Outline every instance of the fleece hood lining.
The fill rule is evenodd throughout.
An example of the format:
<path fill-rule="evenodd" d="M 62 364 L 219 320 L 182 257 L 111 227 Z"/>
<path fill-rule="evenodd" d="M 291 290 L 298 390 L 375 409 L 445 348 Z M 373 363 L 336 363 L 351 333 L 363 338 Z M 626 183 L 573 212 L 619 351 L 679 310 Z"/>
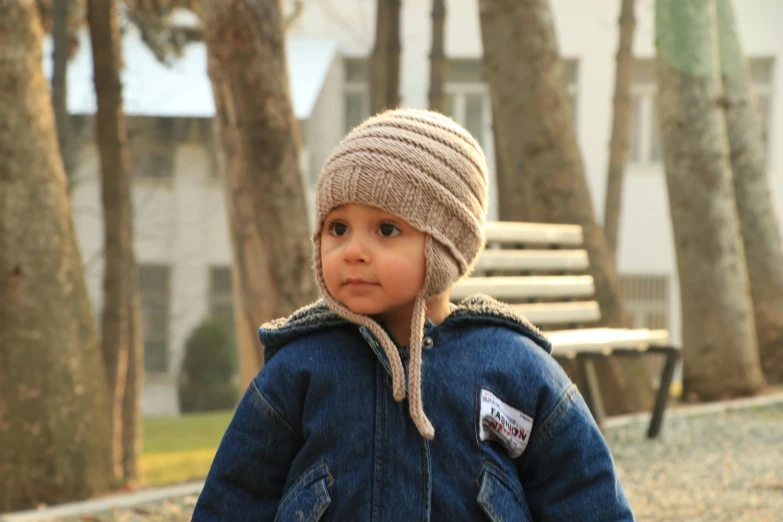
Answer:
<path fill-rule="evenodd" d="M 475 294 L 463 300 L 459 305 L 451 306 L 451 312 L 441 326 L 480 324 L 488 324 L 507 327 L 528 337 L 550 354 L 552 348 L 542 331 L 530 322 L 527 318 L 513 310 L 509 305 L 482 294 Z M 260 342 L 265 348 L 265 360 L 269 359 L 273 354 L 287 343 L 305 335 L 322 330 L 347 326 L 353 324 L 330 310 L 322 298 L 321 299 L 298 310 L 286 318 L 280 318 L 262 325 L 259 331 Z"/>

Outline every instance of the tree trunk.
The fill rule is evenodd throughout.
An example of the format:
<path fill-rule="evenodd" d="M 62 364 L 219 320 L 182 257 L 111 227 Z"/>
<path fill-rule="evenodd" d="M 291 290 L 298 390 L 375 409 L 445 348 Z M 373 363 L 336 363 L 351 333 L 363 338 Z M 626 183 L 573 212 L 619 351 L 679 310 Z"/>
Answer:
<path fill-rule="evenodd" d="M 125 212 L 124 226 L 129 239 L 130 250 L 127 255 L 126 276 L 129 290 L 126 295 L 127 300 L 128 334 L 127 338 L 128 346 L 126 382 L 122 414 L 122 470 L 125 483 L 135 487 L 140 483 L 143 471 L 139 464 L 143 448 L 142 411 L 142 401 L 145 371 L 144 364 L 144 330 L 139 283 L 139 275 L 134 246 L 134 208 L 131 188 L 131 196 L 127 204 L 123 208 Z M 129 170 L 128 176 L 129 180 L 132 175 Z"/>
<path fill-rule="evenodd" d="M 516 2 L 497 0 L 481 0 L 479 5 L 484 53 L 484 68 L 496 113 L 503 168 L 498 179 L 501 220 L 579 224 L 583 229 L 585 246 L 591 261 L 588 273 L 593 277 L 604 325 L 626 326 L 627 320 L 619 294 L 619 285 L 603 234 L 596 222 L 580 152 L 578 148 L 562 62 L 559 57 L 550 8 L 547 0 L 523 0 Z M 597 365 L 607 412 L 611 414 L 648 409 L 652 401 L 652 385 L 644 361 L 610 361 Z"/>
<path fill-rule="evenodd" d="M 389 33 L 390 25 L 389 20 L 390 12 L 388 0 L 376 0 L 376 23 L 375 42 L 370 61 L 370 111 L 371 115 L 382 111 L 387 107 L 388 71 L 388 61 L 387 44 L 389 37 Z"/>
<path fill-rule="evenodd" d="M 752 94 L 747 65 L 737 31 L 732 5 L 728 0 L 717 0 L 719 40 L 728 137 L 736 201 L 740 222 L 749 277 L 762 369 L 768 381 L 783 384 L 783 248 L 767 178 L 762 131 Z"/>
<path fill-rule="evenodd" d="M 126 483 L 132 486 L 137 486 L 141 478 L 141 471 L 139 463 L 143 445 L 141 398 L 143 393 L 144 371 L 144 353 L 142 319 L 137 267 L 132 252 L 128 274 L 128 281 L 130 290 L 127 296 L 129 300 L 128 307 L 128 357 L 127 374 L 122 413 L 122 467 L 123 477 Z M 132 225 L 132 211 L 126 222 Z"/>
<path fill-rule="evenodd" d="M 74 188 L 72 177 L 74 172 L 75 154 L 73 139 L 73 132 L 67 106 L 67 72 L 71 43 L 71 36 L 69 32 L 69 8 L 71 4 L 70 0 L 53 1 L 52 10 L 53 28 L 52 32 L 53 42 L 52 62 L 53 66 L 51 85 L 52 102 L 54 110 L 59 148 L 63 161 L 70 188 Z"/>
<path fill-rule="evenodd" d="M 240 345 L 241 384 L 245 387 L 261 368 L 262 357 L 258 349 L 257 327 L 265 321 L 288 314 L 318 297 L 318 290 L 312 271 L 312 252 L 304 187 L 299 167 L 300 139 L 290 97 L 281 10 L 278 0 L 212 0 L 204 2 L 203 11 L 208 57 L 208 71 L 212 83 L 225 164 L 226 195 L 233 254 L 233 273 L 236 309 L 237 340 Z"/>
<path fill-rule="evenodd" d="M 393 108 L 398 107 L 400 103 L 400 68 L 401 46 L 400 34 L 401 0 L 387 0 L 389 3 L 389 14 L 388 18 L 389 26 L 388 38 L 386 46 L 387 58 L 386 62 L 387 70 L 386 79 L 387 83 L 386 94 L 386 108 Z"/>
<path fill-rule="evenodd" d="M 622 0 L 619 24 L 619 43 L 616 61 L 614 103 L 609 165 L 607 181 L 604 221 L 604 232 L 610 257 L 616 264 L 617 258 L 619 227 L 622 205 L 623 179 L 629 153 L 629 134 L 632 111 L 631 94 L 634 67 L 633 44 L 635 21 L 634 9 L 636 0 Z"/>
<path fill-rule="evenodd" d="M 104 295 L 102 325 L 102 350 L 110 399 L 109 412 L 111 422 L 115 477 L 123 476 L 123 410 L 129 352 L 131 287 L 130 283 L 133 254 L 132 243 L 130 166 L 125 119 L 122 107 L 122 97 L 119 68 L 120 51 L 119 28 L 116 3 L 112 0 L 89 0 L 88 15 L 94 66 L 94 79 L 97 102 L 96 135 L 100 157 L 102 198 L 105 228 L 105 254 Z"/>
<path fill-rule="evenodd" d="M 34 507 L 40 503 L 54 503 L 89 497 L 105 490 L 112 480 L 105 382 L 94 377 L 102 374 L 101 361 L 80 255 L 74 229 L 66 179 L 57 145 L 54 118 L 48 87 L 41 67 L 43 34 L 34 0 L 0 2 L 0 279 L 0 462 L 0 512 Z"/>
<path fill-rule="evenodd" d="M 684 391 L 694 398 L 709 400 L 754 393 L 764 386 L 759 360 L 745 260 L 735 203 L 725 123 L 721 106 L 722 95 L 719 76 L 713 0 L 657 0 L 656 5 L 656 38 L 658 54 L 657 67 L 662 144 L 680 281 L 683 334 Z"/>
<path fill-rule="evenodd" d="M 429 108 L 439 112 L 445 114 L 448 109 L 448 100 L 445 91 L 445 87 L 447 71 L 447 61 L 445 53 L 445 21 L 446 13 L 445 0 L 432 0 L 432 44 L 430 58 L 430 75 Z"/>
<path fill-rule="evenodd" d="M 499 126 L 499 114 L 502 109 L 499 105 L 498 100 L 490 94 L 490 102 L 492 113 L 492 128 L 494 144 L 495 169 L 496 181 L 498 189 L 499 203 L 499 208 L 509 204 L 507 201 L 503 200 L 503 191 L 500 185 L 510 179 L 506 167 L 503 163 L 504 159 L 503 154 L 505 147 L 502 142 L 503 136 Z"/>
<path fill-rule="evenodd" d="M 400 104 L 400 57 L 401 53 L 400 32 L 401 0 L 377 0 L 376 25 L 375 43 L 370 61 L 371 68 L 370 77 L 370 104 L 371 114 L 375 114 L 384 110 L 396 107 Z"/>

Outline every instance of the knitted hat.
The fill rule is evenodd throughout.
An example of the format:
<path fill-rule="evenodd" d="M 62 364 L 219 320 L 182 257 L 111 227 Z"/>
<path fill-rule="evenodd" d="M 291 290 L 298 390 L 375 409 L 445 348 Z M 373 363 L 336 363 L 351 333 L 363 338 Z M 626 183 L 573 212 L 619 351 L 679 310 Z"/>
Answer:
<path fill-rule="evenodd" d="M 326 286 L 322 266 L 320 238 L 326 216 L 337 207 L 350 203 L 360 203 L 379 208 L 397 216 L 427 235 L 425 246 L 425 281 L 415 300 L 411 329 L 409 373 L 410 413 L 421 434 L 431 440 L 435 431 L 423 411 L 421 393 L 421 348 L 427 300 L 444 292 L 458 279 L 470 272 L 484 244 L 484 221 L 487 208 L 487 164 L 481 147 L 469 133 L 449 118 L 435 112 L 412 109 L 396 109 L 371 117 L 344 137 L 327 160 L 319 178 L 316 199 L 317 226 L 313 237 L 316 275 L 326 304 L 337 314 L 350 321 L 368 328 L 382 346 L 390 362 L 395 400 L 405 399 L 405 376 L 399 353 L 389 336 L 372 318 L 354 313 L 331 295 Z"/>

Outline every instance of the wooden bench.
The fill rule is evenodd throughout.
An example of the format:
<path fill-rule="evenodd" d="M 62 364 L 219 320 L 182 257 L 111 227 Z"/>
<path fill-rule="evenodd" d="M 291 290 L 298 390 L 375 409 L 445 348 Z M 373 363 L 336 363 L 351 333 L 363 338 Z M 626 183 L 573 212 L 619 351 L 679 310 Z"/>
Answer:
<path fill-rule="evenodd" d="M 659 433 L 680 348 L 671 342 L 668 330 L 609 328 L 585 328 L 586 324 L 597 322 L 601 316 L 599 305 L 594 299 L 595 290 L 592 277 L 584 274 L 590 263 L 584 246 L 581 226 L 506 222 L 489 222 L 486 227 L 487 248 L 481 255 L 474 273 L 453 287 L 451 300 L 458 301 L 474 293 L 484 293 L 508 304 L 543 330 L 553 345 L 553 356 L 560 360 L 574 361 L 586 384 L 585 399 L 597 423 L 601 425 L 605 415 L 594 365 L 595 359 L 616 356 L 635 357 L 659 354 L 665 358 L 661 373 L 648 434 L 651 439 Z"/>

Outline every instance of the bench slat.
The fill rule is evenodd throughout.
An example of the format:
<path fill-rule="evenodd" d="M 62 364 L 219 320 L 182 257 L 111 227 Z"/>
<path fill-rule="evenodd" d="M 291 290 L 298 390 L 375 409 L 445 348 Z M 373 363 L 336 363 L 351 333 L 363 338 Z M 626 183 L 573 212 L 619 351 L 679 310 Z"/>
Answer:
<path fill-rule="evenodd" d="M 494 277 L 472 277 L 459 281 L 452 289 L 451 296 L 452 300 L 460 300 L 473 294 L 478 293 L 486 294 L 499 300 L 512 299 L 561 298 L 592 296 L 595 292 L 592 277 L 588 276 L 496 276 Z"/>
<path fill-rule="evenodd" d="M 583 302 L 549 303 L 534 303 L 516 304 L 508 305 L 517 312 L 525 316 L 528 320 L 537 325 L 552 324 L 577 323 L 585 323 L 598 321 L 600 318 L 600 310 L 597 301 L 587 301 Z"/>
<path fill-rule="evenodd" d="M 587 250 L 490 250 L 483 251 L 476 266 L 476 270 L 516 270 L 521 271 L 544 270 L 560 270 L 567 271 L 586 270 L 589 265 Z"/>
<path fill-rule="evenodd" d="M 493 221 L 486 223 L 485 230 L 487 242 L 510 243 L 539 244 L 566 246 L 579 246 L 583 244 L 582 228 L 577 225 L 568 225 L 532 223 L 504 222 Z"/>
<path fill-rule="evenodd" d="M 579 353 L 609 354 L 616 348 L 636 350 L 642 352 L 647 350 L 652 345 L 668 344 L 670 337 L 668 330 L 597 328 L 590 329 L 568 330 L 546 332 L 546 336 L 553 345 L 553 354 L 558 355 L 573 356 Z"/>

